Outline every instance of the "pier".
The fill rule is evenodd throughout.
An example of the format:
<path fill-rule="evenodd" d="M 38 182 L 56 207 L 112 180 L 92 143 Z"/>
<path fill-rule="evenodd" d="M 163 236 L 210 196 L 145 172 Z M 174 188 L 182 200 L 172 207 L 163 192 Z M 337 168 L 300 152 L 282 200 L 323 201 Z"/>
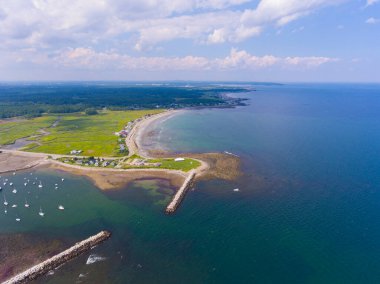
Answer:
<path fill-rule="evenodd" d="M 183 184 L 179 190 L 177 191 L 172 200 L 167 207 L 165 211 L 167 214 L 171 214 L 175 212 L 175 211 L 178 207 L 182 201 L 186 193 L 190 187 L 194 179 L 195 175 L 195 171 L 191 171 L 185 180 Z"/>
<path fill-rule="evenodd" d="M 101 231 L 101 232 L 82 241 L 76 244 L 70 248 L 58 254 L 39 264 L 34 266 L 27 270 L 21 273 L 2 283 L 3 284 L 11 284 L 26 283 L 39 277 L 54 269 L 81 254 L 89 250 L 95 246 L 103 242 L 108 239 L 111 235 L 111 233 L 106 231 Z"/>

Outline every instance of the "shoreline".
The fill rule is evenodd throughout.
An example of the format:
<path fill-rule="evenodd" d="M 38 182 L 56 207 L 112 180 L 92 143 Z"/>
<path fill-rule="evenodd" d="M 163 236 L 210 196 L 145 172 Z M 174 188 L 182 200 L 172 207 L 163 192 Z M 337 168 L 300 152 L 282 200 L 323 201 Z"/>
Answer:
<path fill-rule="evenodd" d="M 116 189 L 126 185 L 134 180 L 152 178 L 159 178 L 168 179 L 174 185 L 179 187 L 190 173 L 177 170 L 154 168 L 142 168 L 128 169 L 106 168 L 82 167 L 83 166 L 69 164 L 58 161 L 57 158 L 67 157 L 68 155 L 29 152 L 18 150 L 13 150 L 0 148 L 0 174 L 36 168 L 59 170 L 73 174 L 89 178 L 94 184 L 102 190 Z M 143 119 L 135 124 L 131 132 L 125 139 L 125 143 L 130 151 L 129 156 L 143 152 L 142 157 L 147 157 L 146 152 L 137 140 L 141 139 L 143 131 L 153 123 L 162 119 L 170 117 L 182 111 L 180 110 L 168 110 L 161 113 Z M 205 162 L 197 159 L 202 165 L 195 170 L 198 174 L 208 169 L 208 165 Z M 107 159 L 111 157 L 103 157 Z"/>
<path fill-rule="evenodd" d="M 188 177 L 189 173 L 178 170 L 151 168 L 120 169 L 110 168 L 100 168 L 86 167 L 64 163 L 55 159 L 69 156 L 66 155 L 28 152 L 17 150 L 0 149 L 0 174 L 15 171 L 19 171 L 34 168 L 48 168 L 68 172 L 77 175 L 87 177 L 98 187 L 102 190 L 116 189 L 126 185 L 131 182 L 138 179 L 159 178 L 167 179 L 172 183 L 178 185 Z M 159 150 L 144 149 L 141 144 L 142 140 L 148 127 L 155 123 L 168 119 L 177 114 L 181 113 L 186 110 L 166 110 L 164 112 L 147 117 L 136 123 L 131 132 L 125 139 L 126 146 L 132 150 L 126 158 L 134 154 L 138 154 L 145 158 L 171 158 L 182 157 L 194 159 L 202 164 L 197 168 L 192 170 L 195 174 L 195 180 L 202 179 L 220 178 L 227 180 L 233 180 L 240 175 L 239 169 L 240 161 L 238 157 L 234 157 L 221 153 L 205 153 L 201 154 L 187 153 L 183 153 L 177 154 Z M 103 157 L 106 159 L 112 158 L 110 157 Z M 232 170 L 228 170 L 229 166 Z M 122 178 L 125 182 L 121 182 Z"/>

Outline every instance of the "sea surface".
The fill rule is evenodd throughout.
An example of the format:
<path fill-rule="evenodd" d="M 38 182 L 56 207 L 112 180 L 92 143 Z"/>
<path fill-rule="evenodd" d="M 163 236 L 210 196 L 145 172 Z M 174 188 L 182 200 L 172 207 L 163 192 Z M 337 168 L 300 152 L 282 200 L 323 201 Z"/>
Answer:
<path fill-rule="evenodd" d="M 102 192 L 84 178 L 45 170 L 18 172 L 14 177 L 11 173 L 1 177 L 13 181 L 18 193 L 13 194 L 9 185 L 2 190 L 10 204 L 17 203 L 18 208 L 9 208 L 7 214 L 0 211 L 0 234 L 39 234 L 45 238 L 60 239 L 73 243 L 105 229 L 113 232 L 111 239 L 84 255 L 55 270 L 53 275 L 43 277 L 35 283 L 290 283 L 380 283 L 380 85 L 362 84 L 288 84 L 284 85 L 254 85 L 255 91 L 232 95 L 248 98 L 248 106 L 229 109 L 209 109 L 187 110 L 148 129 L 154 133 L 144 143 L 146 147 L 170 150 L 174 152 L 229 152 L 241 156 L 243 176 L 234 183 L 217 180 L 203 181 L 196 184 L 194 191 L 190 191 L 175 216 L 166 216 L 163 211 L 175 189 L 165 180 L 143 180 L 117 191 Z M 32 178 L 43 183 L 43 189 L 29 183 L 25 188 L 23 182 Z M 22 207 L 26 197 L 31 208 Z M 44 218 L 37 215 L 40 208 L 45 212 Z M 56 210 L 59 204 L 66 206 L 64 211 Z"/>

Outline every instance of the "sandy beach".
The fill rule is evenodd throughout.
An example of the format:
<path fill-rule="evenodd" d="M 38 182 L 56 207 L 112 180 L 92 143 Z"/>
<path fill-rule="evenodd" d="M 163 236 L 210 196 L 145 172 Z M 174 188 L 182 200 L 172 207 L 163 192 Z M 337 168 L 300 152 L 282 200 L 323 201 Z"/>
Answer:
<path fill-rule="evenodd" d="M 116 189 L 125 186 L 134 180 L 152 178 L 160 178 L 169 180 L 173 186 L 179 187 L 189 173 L 176 170 L 160 169 L 111 169 L 83 167 L 60 162 L 54 159 L 67 155 L 55 155 L 40 153 L 25 152 L 16 150 L 6 150 L 2 149 L 0 156 L 0 173 L 10 172 L 27 169 L 36 167 L 63 171 L 89 178 L 96 186 L 103 190 Z M 145 118 L 140 121 L 135 125 L 125 141 L 130 152 L 129 156 L 137 154 L 146 158 L 164 158 L 187 157 L 198 160 L 202 165 L 195 170 L 196 179 L 209 178 L 219 178 L 229 180 L 233 180 L 240 175 L 240 160 L 236 157 L 220 153 L 192 154 L 173 154 L 158 150 L 153 151 L 145 149 L 141 146 L 141 142 L 147 135 L 147 128 L 154 122 L 158 122 L 173 116 L 181 112 L 181 110 L 169 110 L 162 113 Z"/>

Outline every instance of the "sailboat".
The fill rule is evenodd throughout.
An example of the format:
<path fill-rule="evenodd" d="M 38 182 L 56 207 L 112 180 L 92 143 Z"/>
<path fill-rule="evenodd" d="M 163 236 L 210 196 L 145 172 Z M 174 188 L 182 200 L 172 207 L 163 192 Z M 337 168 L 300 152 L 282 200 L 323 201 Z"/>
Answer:
<path fill-rule="evenodd" d="M 64 207 L 61 205 L 59 205 L 58 208 L 60 210 L 64 210 Z"/>
<path fill-rule="evenodd" d="M 25 205 L 23 205 L 27 208 L 31 207 L 30 206 L 28 203 L 26 199 L 25 200 Z"/>
<path fill-rule="evenodd" d="M 4 195 L 4 203 L 3 203 L 6 207 L 8 204 L 8 203 Z"/>
<path fill-rule="evenodd" d="M 13 188 L 12 193 L 16 194 L 18 192 L 16 191 L 18 190 L 14 189 Z"/>
<path fill-rule="evenodd" d="M 40 182 L 38 186 L 40 188 L 42 188 L 43 187 L 41 181 Z"/>
<path fill-rule="evenodd" d="M 10 207 L 15 208 L 17 207 L 17 204 L 14 204 Z"/>
<path fill-rule="evenodd" d="M 45 213 L 43 212 L 41 207 L 40 206 L 40 210 L 38 214 L 42 217 L 44 217 Z"/>

